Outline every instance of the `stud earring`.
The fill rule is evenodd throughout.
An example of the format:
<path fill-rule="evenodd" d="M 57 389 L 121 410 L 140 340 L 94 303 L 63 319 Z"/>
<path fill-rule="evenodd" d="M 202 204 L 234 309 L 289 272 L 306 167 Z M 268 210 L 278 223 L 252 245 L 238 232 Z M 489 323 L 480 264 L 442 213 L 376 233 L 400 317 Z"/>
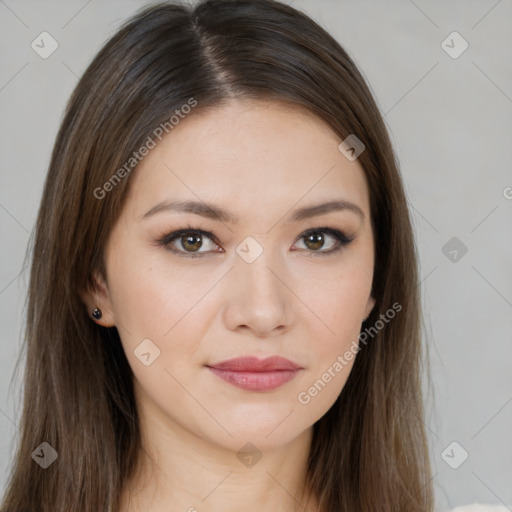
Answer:
<path fill-rule="evenodd" d="M 92 316 L 97 320 L 101 318 L 102 317 L 102 313 L 100 309 L 96 308 L 92 311 Z"/>

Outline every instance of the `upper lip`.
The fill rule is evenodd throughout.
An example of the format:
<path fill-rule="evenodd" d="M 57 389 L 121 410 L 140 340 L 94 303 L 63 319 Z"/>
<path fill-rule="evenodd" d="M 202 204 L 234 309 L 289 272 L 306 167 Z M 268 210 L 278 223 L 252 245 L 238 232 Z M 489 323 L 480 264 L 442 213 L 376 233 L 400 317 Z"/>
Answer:
<path fill-rule="evenodd" d="M 244 357 L 235 358 L 207 366 L 221 370 L 245 372 L 266 372 L 284 370 L 291 371 L 301 369 L 302 367 L 295 363 L 285 358 L 278 356 L 274 356 L 263 359 L 258 359 L 257 357 L 250 356 Z"/>

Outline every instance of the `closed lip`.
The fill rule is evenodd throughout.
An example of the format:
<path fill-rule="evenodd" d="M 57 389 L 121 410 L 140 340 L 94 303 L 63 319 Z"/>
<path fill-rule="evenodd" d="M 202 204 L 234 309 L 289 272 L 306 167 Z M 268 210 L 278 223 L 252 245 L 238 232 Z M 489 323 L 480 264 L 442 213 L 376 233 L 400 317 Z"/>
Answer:
<path fill-rule="evenodd" d="M 291 371 L 302 369 L 301 366 L 285 358 L 278 356 L 273 356 L 263 359 L 259 359 L 253 356 L 243 357 L 235 358 L 210 365 L 207 365 L 208 367 L 226 371 L 243 372 L 254 372 Z"/>

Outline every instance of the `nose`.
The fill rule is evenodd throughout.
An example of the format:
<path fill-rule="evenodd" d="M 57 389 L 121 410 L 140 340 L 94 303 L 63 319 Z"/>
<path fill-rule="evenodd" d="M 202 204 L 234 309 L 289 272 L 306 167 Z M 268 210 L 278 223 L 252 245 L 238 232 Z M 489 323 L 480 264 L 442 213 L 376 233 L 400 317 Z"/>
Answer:
<path fill-rule="evenodd" d="M 250 263 L 237 254 L 234 260 L 234 266 L 224 284 L 225 288 L 223 296 L 226 300 L 223 314 L 225 324 L 230 330 L 243 332 L 247 331 L 260 338 L 279 335 L 289 329 L 292 323 L 293 304 L 294 296 L 287 283 L 290 279 L 289 273 L 286 272 L 285 263 L 272 255 L 267 250 L 263 250 L 259 257 Z"/>

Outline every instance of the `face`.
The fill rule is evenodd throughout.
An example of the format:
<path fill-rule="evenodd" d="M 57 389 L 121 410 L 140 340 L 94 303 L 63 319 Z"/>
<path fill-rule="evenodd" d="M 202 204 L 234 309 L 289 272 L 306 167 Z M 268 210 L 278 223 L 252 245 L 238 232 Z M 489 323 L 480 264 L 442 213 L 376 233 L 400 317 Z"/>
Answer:
<path fill-rule="evenodd" d="M 174 432 L 190 435 L 235 451 L 249 441 L 262 450 L 284 445 L 308 429 L 331 408 L 347 380 L 355 359 L 339 358 L 356 345 L 361 326 L 374 304 L 371 294 L 374 258 L 368 191 L 363 170 L 357 160 L 349 161 L 338 149 L 341 140 L 315 115 L 277 103 L 233 100 L 227 105 L 189 115 L 152 149 L 135 170 L 125 206 L 110 236 L 105 252 L 106 278 L 97 277 L 101 294 L 94 296 L 104 315 L 97 323 L 116 326 L 133 372 L 137 406 Z M 263 359 L 275 356 L 289 360 L 298 370 L 286 370 L 282 360 L 261 370 L 234 363 L 222 371 L 211 367 L 242 356 Z M 331 207 L 311 208 L 330 203 Z"/>

